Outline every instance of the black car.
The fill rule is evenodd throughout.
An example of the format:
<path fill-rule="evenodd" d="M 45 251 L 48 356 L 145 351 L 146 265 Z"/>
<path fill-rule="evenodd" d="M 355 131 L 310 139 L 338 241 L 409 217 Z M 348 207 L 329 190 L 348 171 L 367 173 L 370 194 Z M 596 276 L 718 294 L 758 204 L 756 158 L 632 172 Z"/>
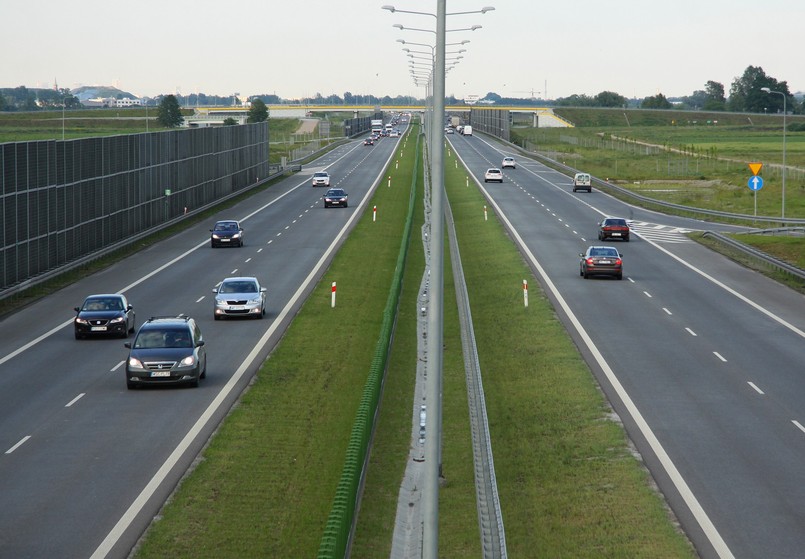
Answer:
<path fill-rule="evenodd" d="M 128 341 L 124 345 L 130 350 L 125 369 L 127 387 L 131 389 L 149 384 L 160 385 L 186 384 L 195 387 L 199 385 L 199 380 L 206 377 L 206 354 L 205 343 L 200 329 L 194 319 L 183 315 L 173 317 L 153 317 L 142 324 L 133 343 Z"/>
<path fill-rule="evenodd" d="M 623 271 L 622 256 L 616 248 L 607 246 L 590 246 L 585 253 L 579 255 L 581 259 L 579 265 L 579 275 L 587 279 L 594 275 L 614 276 L 616 279 L 621 280 Z"/>
<path fill-rule="evenodd" d="M 630 229 L 627 222 L 624 218 L 606 217 L 599 225 L 598 239 L 603 241 L 609 239 L 618 239 L 629 243 L 630 237 Z"/>
<path fill-rule="evenodd" d="M 135 328 L 135 313 L 132 306 L 128 302 L 125 296 L 118 294 L 95 294 L 87 297 L 81 306 L 73 308 L 77 314 L 74 320 L 74 331 L 76 340 L 89 336 L 104 335 L 116 335 L 126 338 Z"/>
<path fill-rule="evenodd" d="M 326 208 L 335 206 L 348 207 L 348 194 L 343 189 L 337 188 L 332 188 L 327 191 L 324 196 L 324 207 Z"/>
<path fill-rule="evenodd" d="M 211 248 L 226 246 L 235 246 L 242 247 L 244 243 L 244 232 L 238 221 L 234 220 L 224 220 L 216 222 L 211 231 Z"/>
<path fill-rule="evenodd" d="M 374 141 L 372 137 L 365 139 L 363 143 L 364 146 L 372 146 L 374 145 Z"/>

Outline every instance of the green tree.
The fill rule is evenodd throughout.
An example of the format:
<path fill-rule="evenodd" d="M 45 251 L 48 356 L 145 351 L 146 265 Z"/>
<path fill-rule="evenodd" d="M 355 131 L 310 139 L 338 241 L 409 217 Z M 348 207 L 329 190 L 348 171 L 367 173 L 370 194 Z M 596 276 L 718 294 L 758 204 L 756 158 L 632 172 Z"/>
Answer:
<path fill-rule="evenodd" d="M 783 106 L 783 100 L 780 95 L 766 93 L 761 89 L 766 87 L 773 91 L 782 92 L 786 97 L 786 105 L 793 107 L 795 103 L 788 89 L 787 81 L 781 82 L 767 75 L 761 67 L 749 66 L 741 77 L 734 80 L 731 86 L 728 106 L 732 111 L 741 112 L 782 112 Z"/>
<path fill-rule="evenodd" d="M 648 97 L 644 98 L 640 106 L 641 108 L 646 109 L 668 109 L 672 108 L 672 105 L 662 93 L 658 93 L 656 96 Z"/>
<path fill-rule="evenodd" d="M 248 112 L 247 122 L 252 123 L 265 122 L 268 118 L 268 108 L 263 100 L 258 98 L 252 100 L 250 108 Z"/>
<path fill-rule="evenodd" d="M 596 104 L 601 107 L 624 107 L 627 102 L 626 98 L 614 92 L 608 91 L 603 91 L 598 94 L 595 97 Z"/>
<path fill-rule="evenodd" d="M 231 117 L 227 117 L 222 121 L 223 126 L 230 126 L 237 125 L 237 121 L 233 118 Z"/>
<path fill-rule="evenodd" d="M 720 111 L 724 111 L 726 108 L 725 90 L 723 84 L 711 80 L 705 83 L 705 92 L 706 96 L 703 106 L 703 110 Z"/>
<path fill-rule="evenodd" d="M 164 97 L 159 104 L 158 111 L 157 121 L 164 126 L 171 128 L 181 125 L 184 119 L 181 113 L 180 106 L 176 96 L 171 94 Z"/>

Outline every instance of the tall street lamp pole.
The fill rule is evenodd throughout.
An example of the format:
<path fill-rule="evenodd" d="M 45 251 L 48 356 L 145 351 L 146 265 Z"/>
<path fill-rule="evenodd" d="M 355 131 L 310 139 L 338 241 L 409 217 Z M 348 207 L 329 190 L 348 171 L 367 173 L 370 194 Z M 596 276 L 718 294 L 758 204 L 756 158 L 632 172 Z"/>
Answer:
<path fill-rule="evenodd" d="M 761 90 L 770 94 L 778 94 L 782 96 L 783 100 L 783 146 L 782 191 L 781 217 L 785 218 L 785 203 L 786 181 L 786 117 L 787 113 L 786 98 L 786 93 L 779 91 L 774 91 L 767 87 L 763 87 Z"/>

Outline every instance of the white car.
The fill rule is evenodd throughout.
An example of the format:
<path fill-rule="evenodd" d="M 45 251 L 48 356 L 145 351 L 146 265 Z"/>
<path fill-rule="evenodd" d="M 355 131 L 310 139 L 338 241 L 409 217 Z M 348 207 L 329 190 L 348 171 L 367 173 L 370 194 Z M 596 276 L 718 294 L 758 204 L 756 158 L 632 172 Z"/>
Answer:
<path fill-rule="evenodd" d="M 225 317 L 253 317 L 261 320 L 265 315 L 266 295 L 266 288 L 261 286 L 257 278 L 249 276 L 231 277 L 225 279 L 212 291 L 216 294 L 214 300 L 214 319 L 218 320 Z"/>
<path fill-rule="evenodd" d="M 503 175 L 501 170 L 497 168 L 489 168 L 485 173 L 484 182 L 496 182 L 503 183 Z"/>
<path fill-rule="evenodd" d="M 314 172 L 312 179 L 312 187 L 320 186 L 329 187 L 330 185 L 330 175 L 326 172 Z"/>
<path fill-rule="evenodd" d="M 509 167 L 513 169 L 516 168 L 516 162 L 514 158 L 512 157 L 504 157 L 504 158 L 502 162 L 502 168 L 506 168 Z"/>

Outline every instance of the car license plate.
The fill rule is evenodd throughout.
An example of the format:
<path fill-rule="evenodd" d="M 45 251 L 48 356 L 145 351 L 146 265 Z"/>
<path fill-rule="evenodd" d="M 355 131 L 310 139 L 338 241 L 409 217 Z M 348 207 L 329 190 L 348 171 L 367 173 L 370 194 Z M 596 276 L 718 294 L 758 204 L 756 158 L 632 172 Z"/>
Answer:
<path fill-rule="evenodd" d="M 219 240 L 222 242 L 230 242 L 230 239 L 228 238 L 223 238 Z"/>
<path fill-rule="evenodd" d="M 161 371 L 152 371 L 151 373 L 151 377 L 169 377 L 170 375 L 170 371 L 168 370 L 165 370 Z"/>
<path fill-rule="evenodd" d="M 91 326 L 91 331 L 106 331 L 108 327 L 104 326 L 93 326 L 92 328 Z"/>
<path fill-rule="evenodd" d="M 612 236 L 615 237 L 620 237 L 621 235 L 621 233 L 612 233 Z"/>
<path fill-rule="evenodd" d="M 237 311 L 244 310 L 245 307 L 237 305 L 231 305 L 229 308 L 230 311 Z"/>
<path fill-rule="evenodd" d="M 611 264 L 611 261 L 609 260 L 601 260 L 600 259 L 599 264 Z"/>

